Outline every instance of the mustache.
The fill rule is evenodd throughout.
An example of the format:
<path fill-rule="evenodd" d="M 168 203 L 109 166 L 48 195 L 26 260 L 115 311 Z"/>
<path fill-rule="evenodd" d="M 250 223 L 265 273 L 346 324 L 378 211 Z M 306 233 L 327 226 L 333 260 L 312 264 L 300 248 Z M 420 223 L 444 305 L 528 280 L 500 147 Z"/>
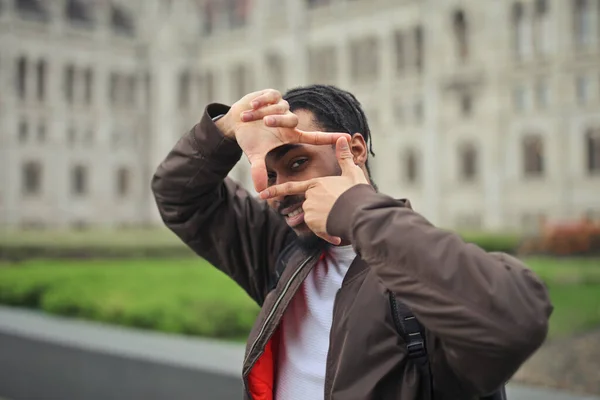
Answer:
<path fill-rule="evenodd" d="M 299 204 L 303 203 L 305 201 L 305 197 L 301 195 L 296 195 L 294 196 L 289 196 L 287 197 L 281 202 L 277 205 L 277 212 L 280 213 L 283 209 Z"/>

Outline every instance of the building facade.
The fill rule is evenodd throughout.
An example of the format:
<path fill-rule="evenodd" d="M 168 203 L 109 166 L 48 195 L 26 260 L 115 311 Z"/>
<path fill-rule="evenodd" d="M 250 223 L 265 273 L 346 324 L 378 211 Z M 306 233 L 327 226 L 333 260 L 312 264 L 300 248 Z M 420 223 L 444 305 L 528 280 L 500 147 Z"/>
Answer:
<path fill-rule="evenodd" d="M 488 2 L 475 0 L 141 0 L 118 3 L 107 0 L 0 0 L 0 225 L 25 226 L 135 225 L 160 223 L 148 186 L 153 171 L 178 138 L 197 121 L 208 102 L 231 103 L 250 91 L 272 86 L 281 90 L 308 83 L 330 83 L 353 92 L 362 103 L 371 124 L 375 157 L 370 161 L 378 188 L 393 196 L 410 198 L 415 208 L 438 225 L 466 230 L 521 230 L 534 228 L 541 217 L 564 219 L 600 214 L 600 0 L 531 0 Z M 243 160 L 230 174 L 250 188 L 249 166 Z"/>

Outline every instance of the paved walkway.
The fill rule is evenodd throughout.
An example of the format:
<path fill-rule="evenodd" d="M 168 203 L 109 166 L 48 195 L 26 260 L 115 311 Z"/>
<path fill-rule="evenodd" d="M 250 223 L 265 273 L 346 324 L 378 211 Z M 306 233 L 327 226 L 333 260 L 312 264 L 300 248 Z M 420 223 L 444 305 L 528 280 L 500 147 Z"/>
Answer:
<path fill-rule="evenodd" d="M 114 354 L 128 357 L 203 370 L 209 373 L 216 373 L 231 376 L 239 376 L 243 357 L 244 345 L 219 341 L 178 336 L 113 326 L 52 316 L 34 311 L 0 307 L 0 333 L 87 350 L 90 350 L 105 354 Z M 534 388 L 510 384 L 508 390 L 509 399 L 514 400 L 600 400 L 600 397 L 575 395 L 559 391 Z"/>

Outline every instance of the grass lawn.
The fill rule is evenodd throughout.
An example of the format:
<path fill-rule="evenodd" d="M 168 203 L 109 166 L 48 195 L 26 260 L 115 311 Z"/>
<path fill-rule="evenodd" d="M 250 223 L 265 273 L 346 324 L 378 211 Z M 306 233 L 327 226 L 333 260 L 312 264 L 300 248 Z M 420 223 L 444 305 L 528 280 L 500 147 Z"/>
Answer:
<path fill-rule="evenodd" d="M 103 260 L 33 260 L 18 264 L 0 264 L 0 303 L 41 309 L 52 313 L 170 332 L 234 339 L 244 338 L 250 328 L 259 309 L 246 294 L 224 275 L 199 258 L 179 259 Z M 562 259 L 532 258 L 525 260 L 548 284 L 555 309 L 551 322 L 551 338 L 562 337 L 600 325 L 600 259 Z"/>

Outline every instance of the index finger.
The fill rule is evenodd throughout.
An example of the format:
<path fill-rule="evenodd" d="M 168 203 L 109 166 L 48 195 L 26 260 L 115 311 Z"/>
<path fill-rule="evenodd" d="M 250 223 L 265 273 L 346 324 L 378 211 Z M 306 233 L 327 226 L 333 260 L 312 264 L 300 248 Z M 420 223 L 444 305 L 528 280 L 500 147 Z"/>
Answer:
<path fill-rule="evenodd" d="M 297 194 L 302 194 L 312 187 L 314 180 L 307 180 L 309 181 L 292 182 L 288 182 L 281 184 L 272 186 L 260 192 L 260 198 L 265 200 L 276 197 Z"/>
<path fill-rule="evenodd" d="M 278 91 L 274 89 L 267 89 L 251 100 L 251 107 L 255 110 L 270 104 L 275 104 L 282 100 L 282 94 Z"/>
<path fill-rule="evenodd" d="M 340 137 L 344 137 L 350 142 L 352 138 L 350 134 L 346 133 L 329 132 L 315 131 L 306 131 L 295 129 L 298 139 L 298 143 L 310 144 L 317 145 L 335 145 L 337 141 Z"/>

